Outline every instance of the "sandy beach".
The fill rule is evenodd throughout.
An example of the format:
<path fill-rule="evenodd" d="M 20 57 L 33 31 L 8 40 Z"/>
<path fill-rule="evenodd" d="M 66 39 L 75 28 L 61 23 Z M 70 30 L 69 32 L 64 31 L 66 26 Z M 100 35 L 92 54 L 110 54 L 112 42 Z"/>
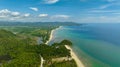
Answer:
<path fill-rule="evenodd" d="M 50 36 L 49 40 L 45 43 L 46 44 L 50 43 L 48 42 L 51 41 L 52 37 L 53 39 L 53 34 L 55 30 L 59 29 L 59 28 L 63 26 L 59 26 L 58 28 L 52 30 Z"/>
<path fill-rule="evenodd" d="M 77 56 L 73 51 L 71 47 L 67 45 L 65 45 L 66 48 L 70 50 L 71 56 L 75 61 L 77 65 L 77 67 L 85 67 L 82 62 L 81 62 Z"/>
<path fill-rule="evenodd" d="M 65 45 L 66 48 L 70 50 L 71 56 L 75 61 L 77 65 L 77 67 L 85 67 L 82 62 L 81 62 L 77 56 L 73 51 L 72 48 L 67 45 Z M 55 30 L 60 29 L 58 28 L 63 27 L 61 26 L 57 28 L 52 30 L 50 36 L 49 40 L 45 43 L 46 44 L 50 43 L 48 42 L 51 41 L 52 37 L 53 39 L 53 34 Z"/>
<path fill-rule="evenodd" d="M 44 44 L 48 44 L 51 39 L 52 39 L 54 30 L 52 30 L 50 36 L 49 40 Z"/>

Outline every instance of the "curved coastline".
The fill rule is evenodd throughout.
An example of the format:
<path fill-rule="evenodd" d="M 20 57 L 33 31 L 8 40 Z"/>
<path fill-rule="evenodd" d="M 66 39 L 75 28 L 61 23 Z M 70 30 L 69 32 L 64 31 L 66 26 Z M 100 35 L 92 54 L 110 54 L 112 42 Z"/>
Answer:
<path fill-rule="evenodd" d="M 81 60 L 80 60 L 71 47 L 67 45 L 65 45 L 66 48 L 70 50 L 71 56 L 75 61 L 77 65 L 77 67 L 85 67 Z M 58 28 L 52 30 L 50 36 L 49 40 L 44 44 L 47 44 L 51 41 L 53 37 L 53 33 L 57 30 L 63 26 L 59 26 Z"/>
<path fill-rule="evenodd" d="M 85 67 L 82 62 L 83 61 L 79 60 L 78 56 L 77 56 L 71 47 L 67 45 L 65 45 L 66 48 L 70 50 L 71 56 L 75 61 L 77 65 L 77 67 Z"/>
<path fill-rule="evenodd" d="M 52 30 L 50 34 L 49 40 L 45 42 L 47 43 L 44 44 L 47 44 L 52 40 L 54 31 L 62 27 L 63 26 L 59 26 L 58 28 Z"/>

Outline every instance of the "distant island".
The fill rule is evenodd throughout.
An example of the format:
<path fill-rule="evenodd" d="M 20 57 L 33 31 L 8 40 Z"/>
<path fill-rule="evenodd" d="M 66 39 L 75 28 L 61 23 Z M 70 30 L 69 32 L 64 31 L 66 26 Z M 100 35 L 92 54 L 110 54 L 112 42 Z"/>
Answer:
<path fill-rule="evenodd" d="M 75 23 L 57 23 L 53 22 L 48 24 L 46 23 L 16 23 L 12 23 L 12 24 L 8 22 L 9 23 L 0 23 L 0 66 L 5 67 L 60 67 L 58 66 L 65 67 L 78 67 L 78 64 L 76 64 L 76 59 L 73 57 L 72 56 L 73 50 L 69 47 L 72 46 L 72 42 L 68 40 L 64 40 L 59 43 L 53 43 L 52 45 L 48 45 L 49 40 L 50 41 L 53 30 L 59 27 L 60 26 L 64 25 L 68 26 L 73 25 L 78 25 Z M 38 40 L 39 38 L 40 42 L 38 44 Z M 78 57 L 77 60 L 79 60 Z M 76 56 L 75 53 L 74 55 Z M 72 50 L 72 54 L 71 52 Z M 82 65 L 81 67 L 83 67 Z"/>

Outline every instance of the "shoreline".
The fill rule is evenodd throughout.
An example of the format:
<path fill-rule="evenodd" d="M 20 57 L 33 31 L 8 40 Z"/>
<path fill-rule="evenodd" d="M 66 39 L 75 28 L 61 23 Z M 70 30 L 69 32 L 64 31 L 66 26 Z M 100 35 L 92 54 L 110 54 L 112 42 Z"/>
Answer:
<path fill-rule="evenodd" d="M 70 50 L 71 56 L 75 61 L 77 65 L 77 67 L 85 67 L 82 62 L 78 57 L 70 46 L 66 45 L 65 46 L 66 48 Z M 52 40 L 54 31 L 62 27 L 63 26 L 59 26 L 58 28 L 52 30 L 50 36 L 49 40 L 44 44 L 47 44 Z"/>
<path fill-rule="evenodd" d="M 45 44 L 47 44 L 52 40 L 54 31 L 60 28 L 61 27 L 63 26 L 59 26 L 58 28 L 52 30 L 50 34 L 50 36 L 48 42 L 47 40 Z"/>
<path fill-rule="evenodd" d="M 72 48 L 70 46 L 66 45 L 65 46 L 66 48 L 70 50 L 71 56 L 75 61 L 77 65 L 77 67 L 85 67 L 82 62 L 74 52 Z"/>
<path fill-rule="evenodd" d="M 53 29 L 50 34 L 50 36 L 48 42 L 47 40 L 45 44 L 48 44 L 49 42 L 53 37 L 53 32 L 56 30 Z"/>
<path fill-rule="evenodd" d="M 58 28 L 51 30 L 50 36 L 48 42 L 47 40 L 45 44 L 49 45 L 47 44 L 52 40 L 54 31 L 60 28 L 61 27 L 63 26 L 59 26 Z M 41 60 L 40 67 L 43 67 L 44 60 L 42 56 L 40 54 Z"/>

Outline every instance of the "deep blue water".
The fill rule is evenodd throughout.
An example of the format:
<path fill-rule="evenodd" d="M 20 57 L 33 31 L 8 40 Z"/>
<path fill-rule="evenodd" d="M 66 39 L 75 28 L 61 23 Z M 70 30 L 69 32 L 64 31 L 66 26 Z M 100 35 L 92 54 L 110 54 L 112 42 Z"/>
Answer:
<path fill-rule="evenodd" d="M 83 24 L 79 26 L 64 26 L 61 28 L 55 31 L 53 39 L 50 43 L 55 42 L 59 41 L 58 42 L 64 39 L 67 39 L 72 41 L 73 43 L 73 48 L 77 55 L 81 55 L 81 51 L 82 51 L 87 55 L 92 58 L 101 63 L 101 65 L 104 64 L 105 64 L 105 67 L 120 67 L 120 24 L 118 23 L 99 23 L 94 24 L 90 23 L 92 24 Z M 97 66 L 95 66 L 93 61 L 93 66 L 90 67 L 102 67 L 100 65 L 99 63 Z"/>

